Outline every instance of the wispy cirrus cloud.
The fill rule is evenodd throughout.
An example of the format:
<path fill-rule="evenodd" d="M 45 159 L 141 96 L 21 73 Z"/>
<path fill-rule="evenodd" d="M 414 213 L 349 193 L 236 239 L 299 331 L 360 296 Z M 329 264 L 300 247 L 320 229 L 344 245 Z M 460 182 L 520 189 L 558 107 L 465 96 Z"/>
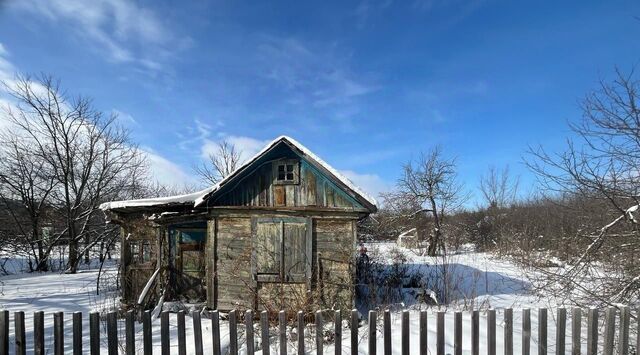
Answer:
<path fill-rule="evenodd" d="M 170 57 L 172 52 L 189 46 L 191 42 L 190 37 L 179 37 L 168 31 L 168 27 L 152 9 L 140 5 L 136 2 L 124 0 L 97 0 L 93 1 L 75 0 L 23 0 L 9 3 L 16 10 L 43 18 L 50 21 L 56 25 L 65 25 L 77 37 L 82 39 L 89 45 L 106 54 L 111 61 L 119 63 L 134 63 L 147 69 L 156 70 L 162 68 L 162 61 Z"/>

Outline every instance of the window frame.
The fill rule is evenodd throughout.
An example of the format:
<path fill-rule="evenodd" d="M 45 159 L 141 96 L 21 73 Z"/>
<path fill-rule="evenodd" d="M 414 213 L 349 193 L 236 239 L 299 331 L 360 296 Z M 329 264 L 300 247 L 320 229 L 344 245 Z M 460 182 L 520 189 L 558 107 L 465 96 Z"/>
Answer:
<path fill-rule="evenodd" d="M 295 185 L 300 183 L 300 164 L 298 159 L 281 159 L 273 162 L 272 171 L 273 169 L 273 183 L 276 185 Z M 280 167 L 283 167 L 283 172 L 285 176 L 284 180 L 279 180 L 280 174 Z M 292 180 L 287 179 L 287 174 L 292 174 Z M 287 166 L 292 166 L 292 170 L 288 171 Z"/>

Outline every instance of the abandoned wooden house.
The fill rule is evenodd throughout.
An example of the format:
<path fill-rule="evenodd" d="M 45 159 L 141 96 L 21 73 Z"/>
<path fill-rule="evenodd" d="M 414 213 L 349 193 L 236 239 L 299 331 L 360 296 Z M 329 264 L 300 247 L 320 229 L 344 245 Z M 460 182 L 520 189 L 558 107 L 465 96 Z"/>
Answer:
<path fill-rule="evenodd" d="M 376 211 L 376 202 L 334 169 L 293 139 L 283 136 L 269 143 L 264 149 L 214 186 L 192 194 L 163 198 L 108 202 L 101 206 L 112 222 L 120 225 L 122 238 L 121 249 L 122 301 L 126 306 L 151 304 L 159 299 L 206 302 L 208 307 L 223 310 L 248 308 L 257 309 L 300 309 L 306 307 L 330 307 L 348 309 L 353 306 L 354 290 L 353 282 L 357 227 L 357 221 Z"/>

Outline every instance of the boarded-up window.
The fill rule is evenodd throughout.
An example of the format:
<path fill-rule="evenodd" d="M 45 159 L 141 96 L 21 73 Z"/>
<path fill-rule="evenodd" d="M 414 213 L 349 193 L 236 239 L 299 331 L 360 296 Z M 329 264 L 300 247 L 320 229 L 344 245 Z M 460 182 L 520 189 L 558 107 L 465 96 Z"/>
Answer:
<path fill-rule="evenodd" d="M 253 228 L 255 260 L 254 265 L 254 273 L 258 281 L 267 282 L 305 282 L 307 275 L 310 271 L 310 253 L 311 247 L 310 228 L 310 220 L 305 218 L 289 218 L 254 218 Z"/>

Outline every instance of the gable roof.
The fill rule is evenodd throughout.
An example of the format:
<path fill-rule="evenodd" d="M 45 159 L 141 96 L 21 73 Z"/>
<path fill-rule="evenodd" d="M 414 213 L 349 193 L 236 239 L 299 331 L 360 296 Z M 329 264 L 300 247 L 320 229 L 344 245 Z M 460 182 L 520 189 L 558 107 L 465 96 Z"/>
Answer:
<path fill-rule="evenodd" d="M 285 136 L 280 136 L 269 143 L 262 150 L 246 161 L 232 173 L 214 185 L 203 190 L 188 194 L 167 197 L 121 201 L 116 201 L 104 203 L 99 206 L 102 210 L 125 209 L 125 208 L 163 206 L 180 205 L 191 205 L 195 208 L 203 205 L 208 199 L 212 197 L 225 186 L 250 169 L 252 164 L 280 144 L 286 144 L 300 155 L 305 158 L 323 172 L 371 212 L 377 211 L 377 201 L 357 186 L 350 180 L 328 164 L 304 146 L 292 138 Z"/>

